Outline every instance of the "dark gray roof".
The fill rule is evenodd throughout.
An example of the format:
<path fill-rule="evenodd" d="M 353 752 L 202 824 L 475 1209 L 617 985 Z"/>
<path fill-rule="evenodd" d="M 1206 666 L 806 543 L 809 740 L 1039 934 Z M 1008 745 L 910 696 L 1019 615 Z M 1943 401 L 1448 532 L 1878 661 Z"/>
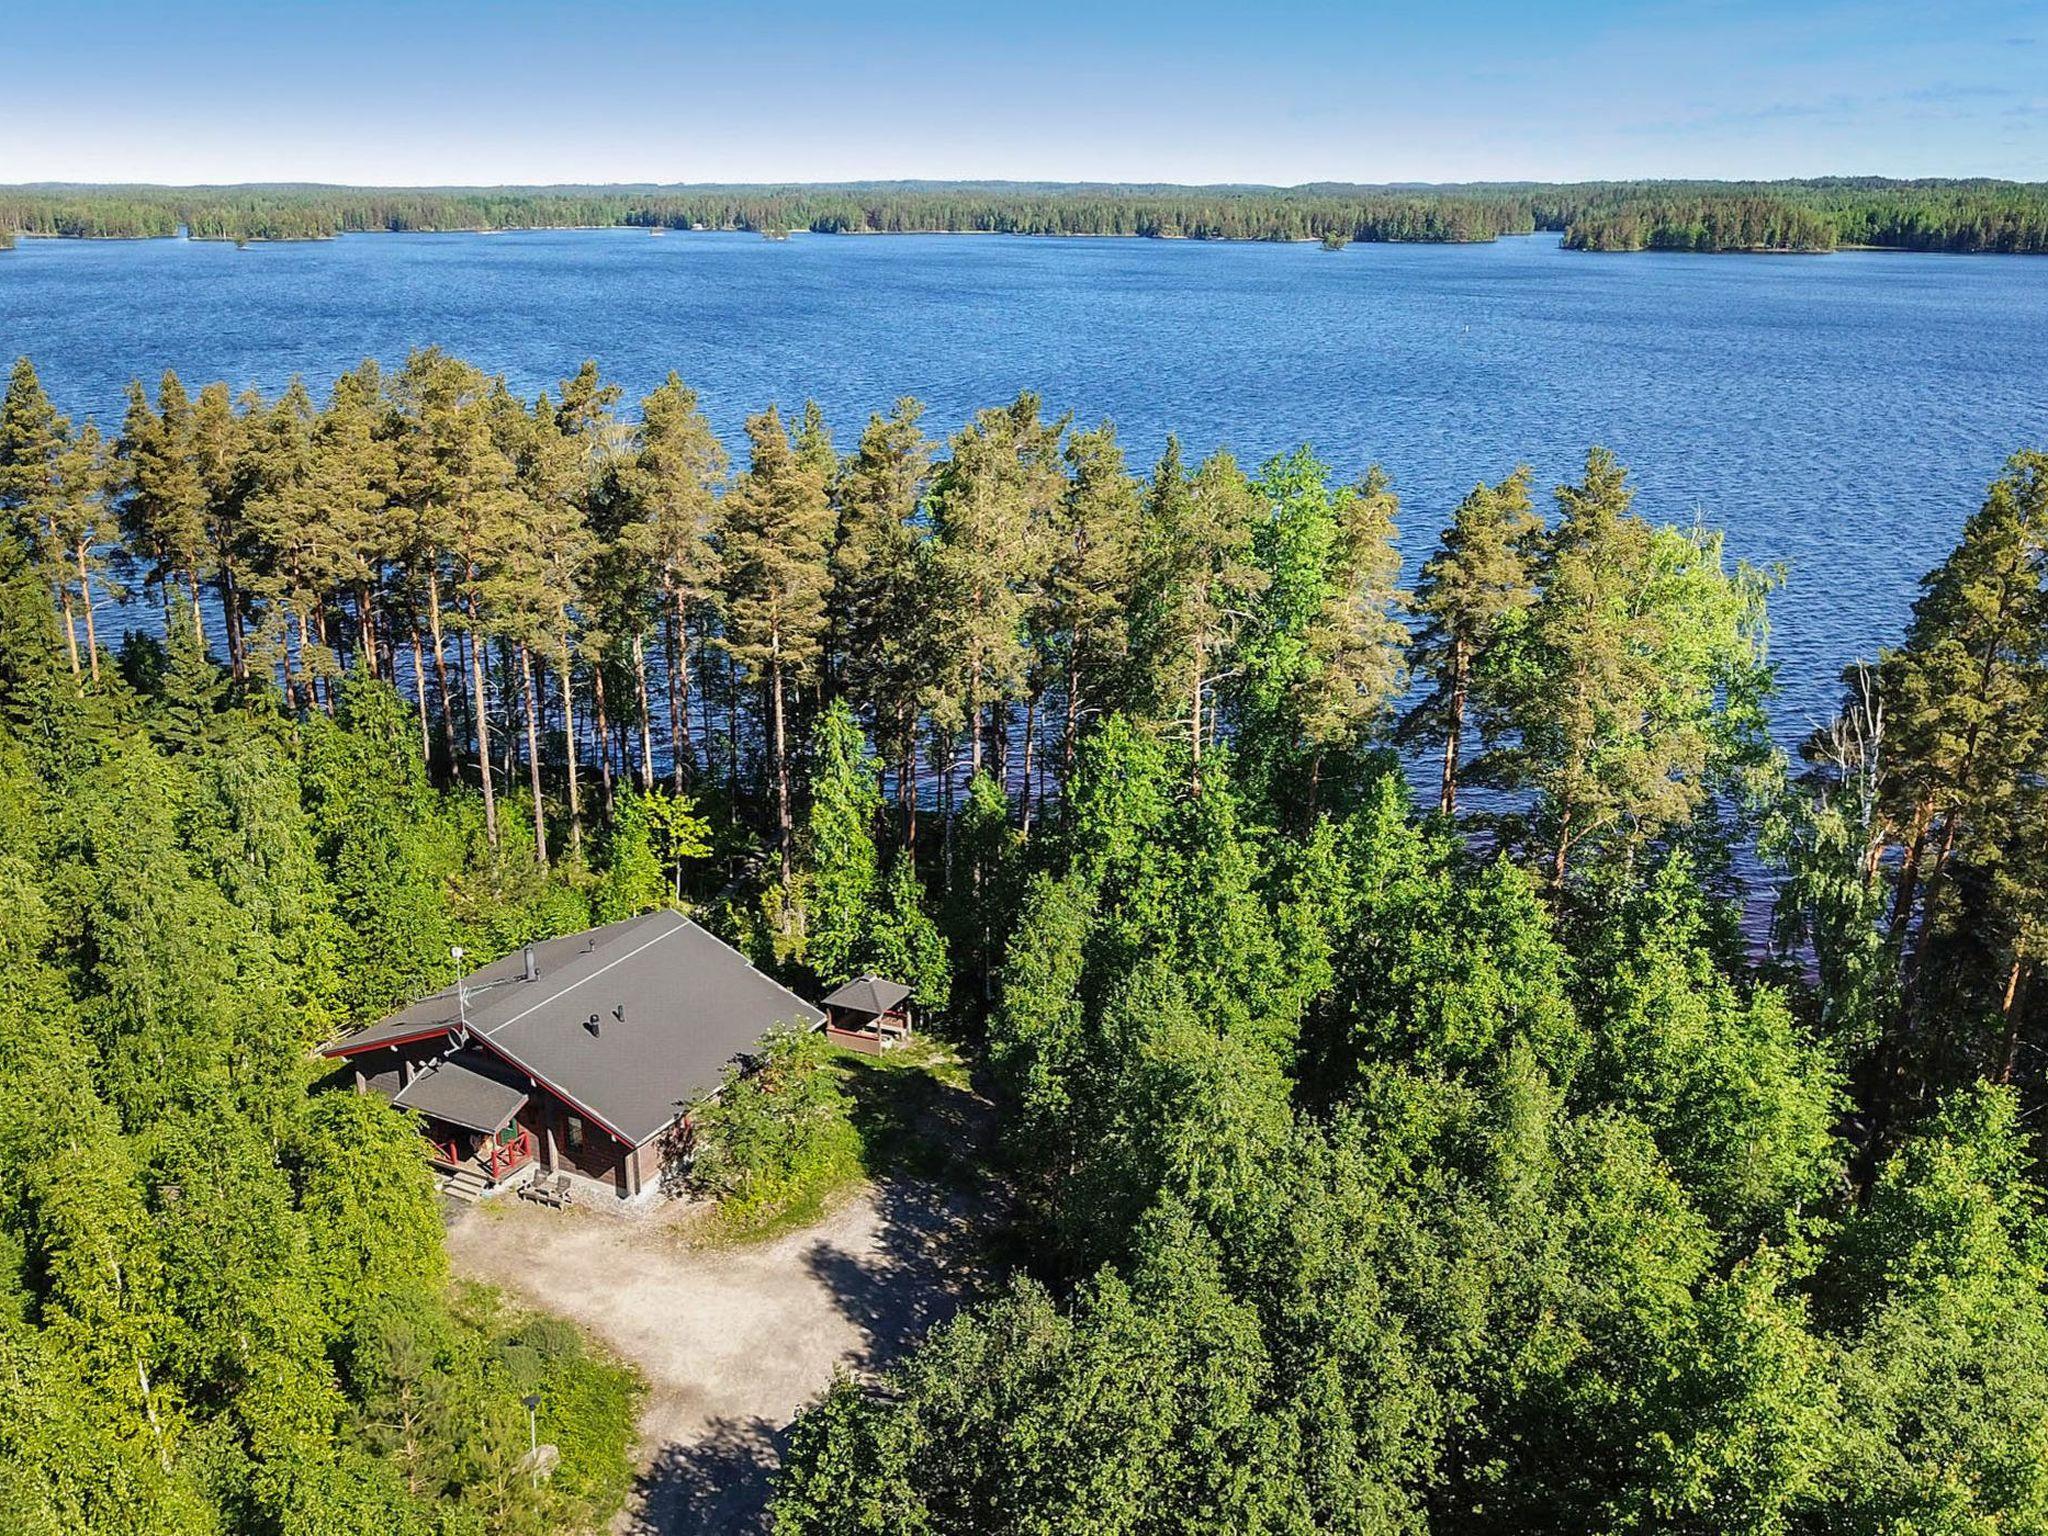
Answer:
<path fill-rule="evenodd" d="M 899 1006 L 911 996 L 911 988 L 901 983 L 871 975 L 862 975 L 842 985 L 823 1000 L 825 1006 L 868 1017 L 879 1016 Z"/>
<path fill-rule="evenodd" d="M 527 1101 L 528 1093 L 515 1081 L 511 1070 L 472 1046 L 456 1052 L 421 1071 L 393 1097 L 393 1104 L 457 1126 L 493 1134 L 503 1128 Z"/>
<path fill-rule="evenodd" d="M 445 1019 L 419 1017 L 415 1014 L 427 1004 L 419 1004 L 368 1027 L 330 1041 L 319 1048 L 321 1054 L 331 1057 L 352 1056 L 386 1046 L 435 1037 L 450 1032 L 457 1022 L 453 1015 L 453 997 L 449 994 L 449 1017 Z"/>
<path fill-rule="evenodd" d="M 781 1022 L 818 1026 L 822 1013 L 753 968 L 743 956 L 679 914 L 665 910 L 533 946 L 536 980 L 524 981 L 524 954 L 518 951 L 467 977 L 466 1037 L 478 1047 L 518 1068 L 622 1138 L 637 1145 L 660 1133 L 681 1110 L 718 1087 L 725 1065 Z M 369 1030 L 323 1048 L 331 1054 L 346 1053 L 374 1034 L 402 1040 L 458 1024 L 458 1001 L 453 988 L 410 1006 Z"/>

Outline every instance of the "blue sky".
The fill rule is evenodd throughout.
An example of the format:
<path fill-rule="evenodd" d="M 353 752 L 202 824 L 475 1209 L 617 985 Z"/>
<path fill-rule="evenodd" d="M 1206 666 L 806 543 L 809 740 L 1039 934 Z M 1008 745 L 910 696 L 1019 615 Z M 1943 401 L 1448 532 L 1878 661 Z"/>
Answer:
<path fill-rule="evenodd" d="M 1834 172 L 2048 178 L 2048 3 L 1997 3 L 1493 3 L 1345 4 L 1290 0 L 1258 5 L 895 0 L 882 4 L 483 0 L 222 0 L 8 0 L 0 9 L 0 180 L 317 180 L 381 184 L 973 177 L 1271 182 L 1796 175 Z"/>

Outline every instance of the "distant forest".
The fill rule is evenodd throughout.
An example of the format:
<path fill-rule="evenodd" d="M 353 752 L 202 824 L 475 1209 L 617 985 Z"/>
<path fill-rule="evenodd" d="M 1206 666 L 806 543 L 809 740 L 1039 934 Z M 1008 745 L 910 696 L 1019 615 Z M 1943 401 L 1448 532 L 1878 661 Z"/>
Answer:
<path fill-rule="evenodd" d="M 107 238 L 190 236 L 229 241 L 316 239 L 352 231 L 423 232 L 598 226 L 829 233 L 955 232 L 1280 241 L 1469 242 L 1540 230 L 1558 231 L 1568 247 L 1587 250 L 1812 251 L 1865 247 L 1930 251 L 2036 253 L 2048 250 L 2048 185 L 1987 180 L 1820 179 L 1770 182 L 1481 183 L 1446 186 L 1315 184 L 1293 187 L 904 182 L 767 186 L 587 186 L 385 189 L 298 185 L 195 187 L 40 185 L 0 189 L 0 249 L 19 235 Z"/>

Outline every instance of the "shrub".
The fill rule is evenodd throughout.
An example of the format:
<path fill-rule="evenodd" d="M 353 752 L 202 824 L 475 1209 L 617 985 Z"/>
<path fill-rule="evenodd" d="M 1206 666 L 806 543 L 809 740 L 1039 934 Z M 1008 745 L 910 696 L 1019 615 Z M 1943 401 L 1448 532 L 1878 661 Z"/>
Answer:
<path fill-rule="evenodd" d="M 861 1176 L 861 1142 L 849 1114 L 851 1103 L 833 1066 L 831 1048 L 822 1035 L 796 1026 L 773 1031 L 751 1061 L 728 1067 L 717 1097 L 693 1114 L 692 1161 L 682 1177 L 691 1192 L 719 1200 L 724 1223 L 736 1231 L 755 1231 L 780 1217 L 815 1206 L 831 1190 Z"/>

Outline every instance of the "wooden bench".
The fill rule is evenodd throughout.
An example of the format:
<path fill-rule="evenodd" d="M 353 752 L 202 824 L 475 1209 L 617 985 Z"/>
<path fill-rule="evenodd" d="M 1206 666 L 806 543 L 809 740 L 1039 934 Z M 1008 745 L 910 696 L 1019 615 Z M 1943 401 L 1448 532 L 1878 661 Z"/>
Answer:
<path fill-rule="evenodd" d="M 573 1199 L 569 1175 L 563 1172 L 550 1181 L 542 1174 L 537 1174 L 517 1190 L 519 1197 L 558 1209 L 566 1207 L 573 1203 Z"/>

